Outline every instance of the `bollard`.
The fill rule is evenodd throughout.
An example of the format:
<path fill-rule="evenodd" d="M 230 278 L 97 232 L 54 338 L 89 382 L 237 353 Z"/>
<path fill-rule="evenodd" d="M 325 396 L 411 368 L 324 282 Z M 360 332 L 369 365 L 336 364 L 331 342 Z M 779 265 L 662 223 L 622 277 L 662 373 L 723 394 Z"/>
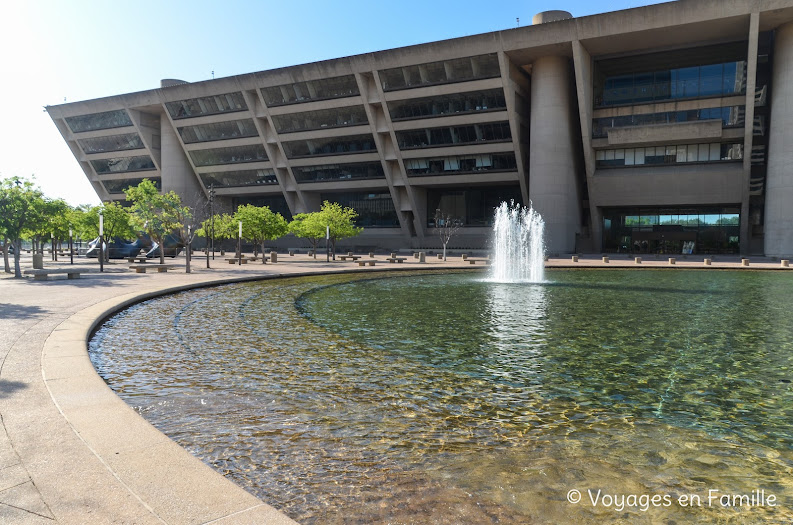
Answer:
<path fill-rule="evenodd" d="M 712 262 L 712 259 L 708 258 L 705 258 L 703 262 L 704 265 L 706 266 L 710 266 Z"/>
<path fill-rule="evenodd" d="M 271 263 L 277 263 L 277 252 L 275 251 L 271 251 L 270 254 Z"/>
<path fill-rule="evenodd" d="M 605 263 L 609 263 L 609 257 L 605 256 L 602 257 L 602 262 Z"/>
<path fill-rule="evenodd" d="M 419 252 L 418 255 L 418 262 L 420 263 L 424 263 L 426 262 L 425 257 L 426 256 L 425 252 Z"/>
<path fill-rule="evenodd" d="M 413 258 L 415 259 L 419 259 L 420 255 L 418 254 L 421 252 L 414 252 L 413 254 Z"/>
<path fill-rule="evenodd" d="M 295 253 L 294 250 L 289 250 L 289 256 L 294 256 Z"/>
<path fill-rule="evenodd" d="M 391 252 L 390 254 L 390 258 L 395 258 L 397 254 L 395 252 Z"/>
<path fill-rule="evenodd" d="M 748 267 L 750 264 L 750 260 L 747 258 L 742 258 L 741 261 L 741 266 Z"/>
<path fill-rule="evenodd" d="M 574 255 L 573 257 L 572 255 L 572 262 L 574 263 L 578 263 L 579 259 L 579 257 Z"/>
<path fill-rule="evenodd" d="M 789 267 L 789 261 L 790 260 L 784 259 L 782 260 L 781 261 L 781 266 L 784 267 Z"/>
<path fill-rule="evenodd" d="M 38 253 L 34 253 L 32 256 L 33 260 L 32 262 L 34 270 L 35 269 L 43 269 L 43 254 Z"/>
<path fill-rule="evenodd" d="M 373 252 L 369 252 L 369 258 L 374 258 L 374 254 Z"/>
<path fill-rule="evenodd" d="M 220 255 L 223 256 L 225 256 L 225 250 L 221 249 L 220 251 Z"/>
<path fill-rule="evenodd" d="M 635 257 L 634 262 L 635 260 L 635 264 L 641 264 L 642 262 L 642 258 L 640 257 Z"/>
<path fill-rule="evenodd" d="M 670 258 L 669 257 L 668 262 L 671 265 L 675 265 L 676 263 L 676 259 L 674 258 Z"/>
<path fill-rule="evenodd" d="M 466 254 L 462 254 L 461 256 L 463 261 L 466 261 L 468 257 L 468 255 Z"/>

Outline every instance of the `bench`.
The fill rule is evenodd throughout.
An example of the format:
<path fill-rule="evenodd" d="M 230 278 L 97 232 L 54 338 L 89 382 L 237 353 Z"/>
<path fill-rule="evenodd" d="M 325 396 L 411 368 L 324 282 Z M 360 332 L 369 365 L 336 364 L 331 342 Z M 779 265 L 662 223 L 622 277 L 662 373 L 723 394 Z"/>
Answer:
<path fill-rule="evenodd" d="M 402 263 L 408 258 L 406 257 L 389 257 L 385 259 L 390 263 Z"/>
<path fill-rule="evenodd" d="M 136 273 L 146 273 L 146 269 L 157 269 L 158 273 L 166 272 L 170 269 L 178 268 L 176 265 L 160 264 L 156 264 L 134 265 L 135 264 L 129 266 L 130 269 L 135 270 Z"/>
<path fill-rule="evenodd" d="M 374 260 L 359 260 L 361 261 L 356 261 L 358 265 L 362 267 L 367 265 L 368 264 L 370 266 L 375 266 L 376 261 Z"/>
<path fill-rule="evenodd" d="M 347 254 L 349 255 L 341 255 L 337 256 L 340 260 L 345 261 L 348 259 L 352 260 L 354 262 L 361 258 L 361 256 L 355 255 L 351 255 Z"/>
<path fill-rule="evenodd" d="M 80 273 L 84 272 L 87 270 L 69 269 L 30 269 L 25 271 L 22 273 L 29 275 L 33 275 L 34 280 L 47 280 L 49 275 L 62 274 L 67 274 L 67 279 L 76 279 L 80 278 Z"/>
<path fill-rule="evenodd" d="M 127 260 L 129 263 L 133 263 L 137 261 L 137 262 L 142 264 L 147 262 L 149 260 L 145 257 L 128 257 Z"/>
<path fill-rule="evenodd" d="M 490 259 L 486 258 L 473 258 L 469 257 L 465 260 L 468 262 L 472 265 L 476 264 L 477 262 L 481 262 L 486 265 L 490 263 Z"/>
<path fill-rule="evenodd" d="M 226 259 L 229 264 L 237 264 L 238 262 L 241 264 L 247 264 L 249 258 L 243 257 L 241 258 L 228 258 Z"/>

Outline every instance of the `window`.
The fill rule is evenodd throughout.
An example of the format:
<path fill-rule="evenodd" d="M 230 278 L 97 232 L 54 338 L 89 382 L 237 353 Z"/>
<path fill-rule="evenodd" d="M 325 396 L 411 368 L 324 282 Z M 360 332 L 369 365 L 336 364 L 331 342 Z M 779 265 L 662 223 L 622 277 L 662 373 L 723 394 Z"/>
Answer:
<path fill-rule="evenodd" d="M 195 166 L 204 166 L 266 161 L 268 160 L 265 150 L 263 145 L 259 144 L 254 145 L 189 151 L 189 154 Z"/>
<path fill-rule="evenodd" d="M 127 133 L 129 134 L 116 135 L 78 140 L 78 143 L 83 151 L 88 154 L 127 150 L 144 148 L 143 142 L 137 133 Z"/>
<path fill-rule="evenodd" d="M 273 169 L 260 169 L 258 170 L 246 170 L 222 172 L 204 173 L 199 175 L 205 187 L 212 185 L 216 188 L 279 184 Z"/>
<path fill-rule="evenodd" d="M 388 102 L 388 106 L 391 119 L 395 121 L 458 114 L 505 109 L 506 103 L 502 88 L 484 91 L 428 97 Z"/>
<path fill-rule="evenodd" d="M 284 142 L 283 144 L 287 157 L 291 158 L 320 155 L 324 156 L 377 151 L 371 134 L 364 135 L 359 135 Z"/>
<path fill-rule="evenodd" d="M 388 69 L 380 71 L 379 75 L 384 91 L 390 91 L 428 85 L 465 81 L 484 78 L 500 77 L 500 71 L 497 54 L 492 54 L 434 62 Z"/>
<path fill-rule="evenodd" d="M 743 160 L 743 145 L 739 143 L 706 143 L 700 144 L 655 146 L 640 148 L 601 150 L 596 150 L 596 166 L 600 168 L 619 166 L 628 166 L 648 164 L 665 165 L 680 163 L 730 161 Z"/>
<path fill-rule="evenodd" d="M 521 196 L 519 186 L 486 186 L 467 189 L 428 189 L 427 194 L 427 226 L 434 227 L 435 210 L 440 210 L 443 215 L 462 222 L 464 226 L 478 226 L 483 227 L 492 225 L 495 208 L 499 206 L 501 202 L 508 202 L 513 200 L 517 203 L 521 203 Z"/>
<path fill-rule="evenodd" d="M 231 93 L 165 103 L 170 115 L 174 119 L 180 119 L 208 115 L 240 111 L 248 109 L 241 92 Z"/>
<path fill-rule="evenodd" d="M 178 128 L 179 134 L 185 144 L 248 137 L 252 137 L 259 136 L 252 119 L 245 119 L 239 120 L 192 126 L 187 126 Z"/>
<path fill-rule="evenodd" d="M 91 160 L 90 162 L 97 174 L 117 173 L 126 172 L 138 171 L 155 170 L 156 168 L 151 158 L 148 155 L 144 156 L 138 156 L 118 158 L 114 158 L 95 160 Z"/>
<path fill-rule="evenodd" d="M 113 194 L 118 194 L 125 193 L 126 189 L 137 186 L 144 179 L 121 179 L 117 180 L 103 180 L 101 181 L 107 192 Z M 155 186 L 157 190 L 161 190 L 161 177 L 151 177 L 153 178 L 148 178 Z"/>
<path fill-rule="evenodd" d="M 716 107 L 692 110 L 667 112 L 598 118 L 593 119 L 593 138 L 606 138 L 609 130 L 628 127 L 710 120 L 721 119 L 723 128 L 744 127 L 744 106 L 728 106 L 726 107 Z"/>
<path fill-rule="evenodd" d="M 342 180 L 380 179 L 385 178 L 381 163 L 379 162 L 371 162 L 369 163 L 343 164 L 326 165 L 305 167 L 294 167 L 293 171 L 296 181 L 300 183 L 309 182 L 320 182 Z"/>
<path fill-rule="evenodd" d="M 498 122 L 496 123 L 487 123 L 464 126 L 432 128 L 422 130 L 400 131 L 396 133 L 398 144 L 401 149 L 410 149 L 435 146 L 472 143 L 480 141 L 487 142 L 511 141 L 511 134 L 508 122 Z"/>
<path fill-rule="evenodd" d="M 356 125 L 368 124 L 368 120 L 363 106 L 346 107 L 281 115 L 276 115 L 272 117 L 277 132 L 282 133 L 329 128 L 333 128 Z"/>
<path fill-rule="evenodd" d="M 354 96 L 359 94 L 357 82 L 354 75 L 343 76 L 281 85 L 260 89 L 268 107 L 307 102 L 313 100 L 321 100 Z"/>
<path fill-rule="evenodd" d="M 465 156 L 455 156 L 417 159 L 405 159 L 405 166 L 408 176 L 447 175 L 465 173 L 475 173 L 483 171 L 513 171 L 517 169 L 514 153 L 497 153 L 495 154 L 488 154 Z"/>
<path fill-rule="evenodd" d="M 126 110 L 122 109 L 120 110 L 112 111 L 72 117 L 68 117 L 65 119 L 72 132 L 83 132 L 121 127 L 132 126 L 132 122 Z"/>
<path fill-rule="evenodd" d="M 356 226 L 369 227 L 399 227 L 399 222 L 391 195 L 386 191 L 381 193 L 352 192 L 348 193 L 320 193 L 320 201 L 336 202 L 344 207 L 349 207 L 355 210 L 359 215 L 355 220 Z"/>

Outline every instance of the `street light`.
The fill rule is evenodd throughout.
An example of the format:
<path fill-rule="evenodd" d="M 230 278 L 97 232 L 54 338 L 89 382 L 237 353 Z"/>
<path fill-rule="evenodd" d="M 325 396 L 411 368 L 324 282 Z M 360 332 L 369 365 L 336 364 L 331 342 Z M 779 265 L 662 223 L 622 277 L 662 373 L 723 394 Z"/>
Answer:
<path fill-rule="evenodd" d="M 242 221 L 239 221 L 239 225 L 238 246 L 238 265 L 241 265 L 242 255 L 241 250 L 242 228 Z"/>

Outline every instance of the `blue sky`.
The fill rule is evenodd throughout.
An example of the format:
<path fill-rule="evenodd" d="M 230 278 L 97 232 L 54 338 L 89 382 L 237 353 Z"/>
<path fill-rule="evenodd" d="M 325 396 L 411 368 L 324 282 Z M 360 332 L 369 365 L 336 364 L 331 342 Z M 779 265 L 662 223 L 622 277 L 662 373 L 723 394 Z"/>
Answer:
<path fill-rule="evenodd" d="M 4 102 L 0 130 L 0 178 L 32 175 L 48 196 L 64 198 L 73 205 L 100 202 L 43 106 L 156 88 L 163 77 L 197 81 L 233 75 L 516 27 L 518 17 L 521 25 L 529 25 L 534 14 L 551 9 L 565 9 L 576 17 L 652 4 L 660 1 L 618 0 L 576 0 L 483 2 L 467 0 L 405 0 L 398 2 L 344 1 L 264 1 L 150 0 L 130 1 L 106 0 L 9 0 L 0 23 L 0 93 Z"/>

